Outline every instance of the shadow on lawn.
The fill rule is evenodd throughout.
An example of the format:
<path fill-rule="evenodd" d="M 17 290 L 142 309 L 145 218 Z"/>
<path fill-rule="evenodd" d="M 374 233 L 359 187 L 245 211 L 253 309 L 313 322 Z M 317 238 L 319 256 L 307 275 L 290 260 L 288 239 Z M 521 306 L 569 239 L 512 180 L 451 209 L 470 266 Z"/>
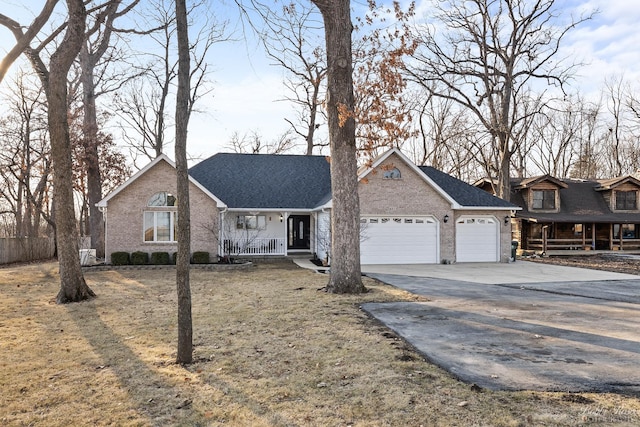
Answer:
<path fill-rule="evenodd" d="M 176 423 L 177 419 L 187 423 L 191 420 L 203 419 L 203 415 L 197 412 L 191 405 L 191 393 L 164 378 L 152 369 L 125 343 L 123 338 L 117 334 L 103 321 L 98 313 L 95 299 L 81 303 L 83 309 L 77 310 L 69 310 L 69 314 L 76 324 L 84 337 L 102 359 L 103 365 L 95 368 L 99 370 L 104 369 L 114 373 L 121 385 L 127 392 L 139 415 L 148 418 L 153 425 Z"/>
<path fill-rule="evenodd" d="M 136 354 L 127 344 L 126 339 L 117 333 L 101 317 L 99 311 L 105 307 L 99 305 L 105 301 L 93 299 L 73 306 L 68 312 L 83 336 L 101 358 L 105 369 L 113 372 L 122 386 L 127 392 L 133 405 L 141 417 L 145 417 L 154 425 L 203 425 L 217 419 L 222 422 L 232 422 L 237 415 L 243 417 L 250 413 L 266 424 L 289 425 L 290 421 L 271 409 L 267 403 L 254 399 L 245 391 L 236 387 L 208 370 L 209 359 L 194 359 L 194 364 L 175 369 L 184 369 L 185 378 L 194 375 L 202 383 L 223 394 L 222 398 L 216 399 L 211 394 L 204 395 L 189 381 L 182 386 L 178 377 L 175 381 L 158 373 Z M 136 298 L 157 298 L 160 304 L 171 304 L 161 296 L 152 294 L 146 286 L 136 288 L 128 288 L 129 302 L 133 305 Z M 166 366 L 174 363 L 166 360 L 159 363 Z M 237 405 L 243 409 L 227 409 Z M 243 410 L 244 414 L 236 413 Z"/>

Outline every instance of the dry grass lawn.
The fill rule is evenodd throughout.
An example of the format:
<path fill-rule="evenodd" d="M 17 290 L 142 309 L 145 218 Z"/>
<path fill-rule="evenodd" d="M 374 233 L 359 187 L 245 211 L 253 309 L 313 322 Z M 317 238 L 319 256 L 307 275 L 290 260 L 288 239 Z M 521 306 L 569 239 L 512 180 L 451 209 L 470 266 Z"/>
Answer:
<path fill-rule="evenodd" d="M 175 364 L 176 328 L 175 270 L 87 271 L 86 279 L 99 297 L 87 302 L 62 306 L 53 303 L 59 284 L 56 263 L 0 268 L 0 426 L 52 426 L 88 425 L 105 426 L 525 426 L 640 425 L 640 402 L 636 395 L 497 392 L 482 390 L 460 382 L 427 361 L 358 308 L 362 302 L 412 300 L 418 298 L 391 287 L 367 279 L 368 294 L 357 296 L 333 295 L 320 291 L 328 277 L 284 263 L 262 264 L 245 271 L 192 271 L 195 363 L 185 367 Z"/>

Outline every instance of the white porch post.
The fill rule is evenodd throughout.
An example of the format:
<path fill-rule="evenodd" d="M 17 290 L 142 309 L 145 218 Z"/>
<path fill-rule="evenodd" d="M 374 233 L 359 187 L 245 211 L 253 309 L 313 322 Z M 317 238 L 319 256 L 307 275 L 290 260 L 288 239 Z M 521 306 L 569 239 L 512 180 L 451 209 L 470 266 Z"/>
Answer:
<path fill-rule="evenodd" d="M 284 211 L 286 212 L 281 213 L 283 214 L 284 221 L 283 219 L 284 225 L 284 256 L 288 256 L 288 247 L 289 237 L 288 235 L 289 231 L 288 226 L 288 222 L 289 212 Z"/>
<path fill-rule="evenodd" d="M 219 249 L 219 253 L 222 258 L 226 255 L 227 255 L 224 250 L 224 242 L 225 238 L 224 233 L 224 226 L 226 218 L 226 209 L 222 211 L 221 210 L 219 217 L 220 218 L 219 223 L 219 243 L 218 241 Z"/>

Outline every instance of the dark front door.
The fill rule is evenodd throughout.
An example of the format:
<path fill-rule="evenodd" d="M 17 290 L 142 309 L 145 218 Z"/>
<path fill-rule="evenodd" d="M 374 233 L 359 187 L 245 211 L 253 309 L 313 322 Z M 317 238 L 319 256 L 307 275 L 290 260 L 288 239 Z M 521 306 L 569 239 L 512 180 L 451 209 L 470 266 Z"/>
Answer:
<path fill-rule="evenodd" d="M 310 249 L 310 215 L 292 215 L 288 217 L 288 249 Z"/>

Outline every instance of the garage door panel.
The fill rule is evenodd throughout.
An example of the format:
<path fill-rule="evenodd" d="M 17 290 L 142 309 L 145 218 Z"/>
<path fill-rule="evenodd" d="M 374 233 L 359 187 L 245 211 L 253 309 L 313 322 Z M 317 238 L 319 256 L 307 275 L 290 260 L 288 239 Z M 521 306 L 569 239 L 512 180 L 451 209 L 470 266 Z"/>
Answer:
<path fill-rule="evenodd" d="M 481 217 L 467 218 L 463 217 L 456 221 L 456 262 L 498 262 L 499 223 L 494 217 Z"/>
<path fill-rule="evenodd" d="M 364 217 L 362 220 L 361 260 L 361 264 L 400 264 L 423 263 L 437 263 L 438 226 L 433 218 L 417 217 L 412 218 Z"/>

